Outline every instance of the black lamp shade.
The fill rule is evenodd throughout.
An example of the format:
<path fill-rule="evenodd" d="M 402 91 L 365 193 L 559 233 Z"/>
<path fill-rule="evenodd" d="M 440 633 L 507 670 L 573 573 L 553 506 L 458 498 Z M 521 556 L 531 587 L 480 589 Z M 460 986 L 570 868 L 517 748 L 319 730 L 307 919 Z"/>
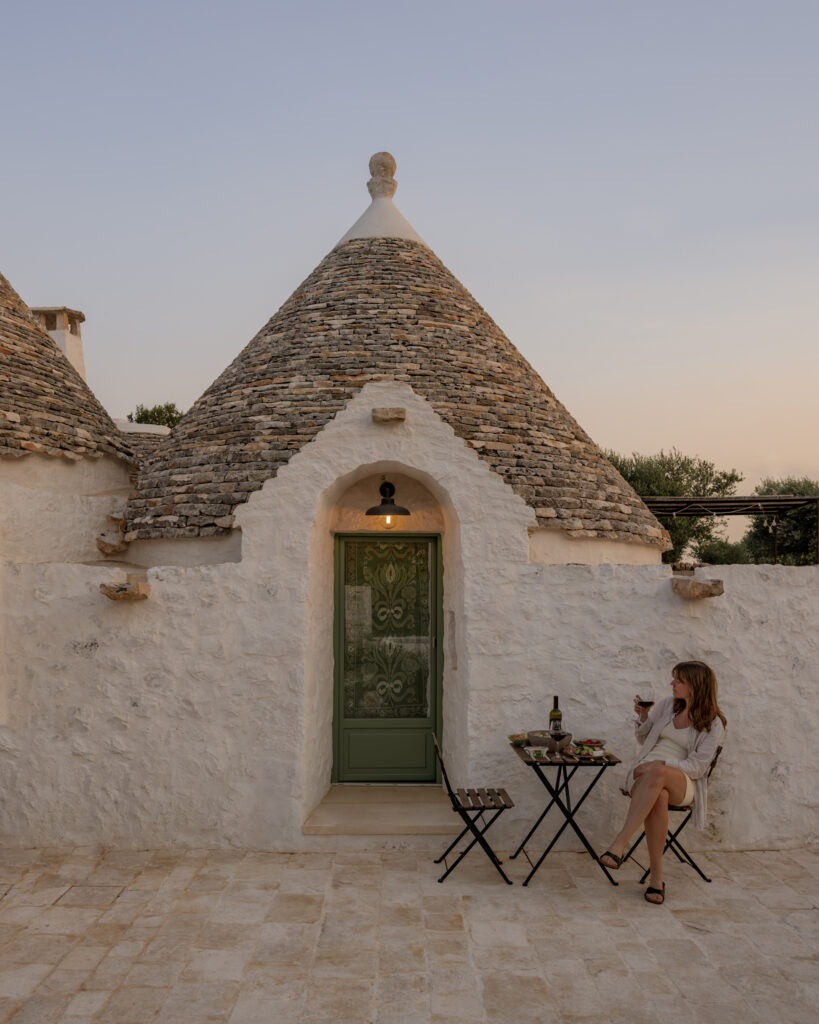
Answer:
<path fill-rule="evenodd" d="M 392 497 L 395 493 L 395 488 L 393 484 L 386 481 L 380 485 L 379 492 L 382 499 L 380 504 L 369 508 L 366 512 L 366 516 L 408 516 L 411 514 L 408 509 L 395 504 Z"/>

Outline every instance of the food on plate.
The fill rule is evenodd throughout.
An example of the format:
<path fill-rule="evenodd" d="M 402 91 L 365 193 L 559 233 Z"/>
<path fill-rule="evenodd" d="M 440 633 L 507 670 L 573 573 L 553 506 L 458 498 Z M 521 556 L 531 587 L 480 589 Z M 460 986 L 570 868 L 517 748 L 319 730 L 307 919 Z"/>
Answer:
<path fill-rule="evenodd" d="M 600 757 L 604 752 L 605 744 L 605 740 L 597 738 L 585 738 L 587 739 L 576 740 L 575 745 L 576 753 L 581 757 Z"/>

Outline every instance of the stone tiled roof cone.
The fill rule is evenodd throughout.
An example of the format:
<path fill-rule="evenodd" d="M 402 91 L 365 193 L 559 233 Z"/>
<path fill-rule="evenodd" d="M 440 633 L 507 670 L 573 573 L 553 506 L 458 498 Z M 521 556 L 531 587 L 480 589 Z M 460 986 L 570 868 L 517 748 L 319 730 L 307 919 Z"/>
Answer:
<path fill-rule="evenodd" d="M 142 470 L 137 495 L 129 504 L 128 528 L 141 538 L 208 535 L 229 531 L 233 511 L 318 433 L 368 381 L 405 381 L 435 409 L 461 439 L 532 507 L 540 525 L 561 528 L 574 535 L 667 546 L 667 535 L 646 507 L 484 310 L 435 255 L 393 205 L 395 160 L 382 152 L 370 160 L 372 205 L 189 411 Z"/>
<path fill-rule="evenodd" d="M 112 455 L 134 463 L 133 454 L 114 423 L 87 385 L 4 276 L 0 273 L 0 455 L 18 457 L 34 452 L 73 460 L 84 456 L 95 457 Z"/>

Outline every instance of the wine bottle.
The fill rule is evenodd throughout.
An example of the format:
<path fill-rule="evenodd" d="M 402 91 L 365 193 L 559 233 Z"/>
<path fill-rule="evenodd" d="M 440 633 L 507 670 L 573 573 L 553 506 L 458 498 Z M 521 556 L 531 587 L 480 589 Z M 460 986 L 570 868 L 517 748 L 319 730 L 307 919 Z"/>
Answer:
<path fill-rule="evenodd" d="M 549 717 L 549 728 L 550 732 L 562 733 L 562 713 L 559 707 L 558 698 L 556 694 L 553 698 L 553 708 L 550 712 Z"/>

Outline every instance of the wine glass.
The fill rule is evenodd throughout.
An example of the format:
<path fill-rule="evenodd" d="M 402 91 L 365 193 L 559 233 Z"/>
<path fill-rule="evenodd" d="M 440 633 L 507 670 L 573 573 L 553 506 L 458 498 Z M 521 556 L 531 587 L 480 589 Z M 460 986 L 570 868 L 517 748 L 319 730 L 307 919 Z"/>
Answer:
<path fill-rule="evenodd" d="M 648 712 L 653 706 L 655 702 L 653 699 L 649 698 L 643 699 L 638 696 L 638 698 L 635 698 L 636 702 L 638 708 L 644 710 Z M 633 722 L 633 718 L 629 720 Z M 638 721 L 639 719 L 639 713 L 638 715 Z"/>
<path fill-rule="evenodd" d="M 550 752 L 555 759 L 562 760 L 561 749 L 561 745 L 568 735 L 567 731 L 563 727 L 562 722 L 557 722 L 550 725 L 549 736 L 549 742 Z"/>

